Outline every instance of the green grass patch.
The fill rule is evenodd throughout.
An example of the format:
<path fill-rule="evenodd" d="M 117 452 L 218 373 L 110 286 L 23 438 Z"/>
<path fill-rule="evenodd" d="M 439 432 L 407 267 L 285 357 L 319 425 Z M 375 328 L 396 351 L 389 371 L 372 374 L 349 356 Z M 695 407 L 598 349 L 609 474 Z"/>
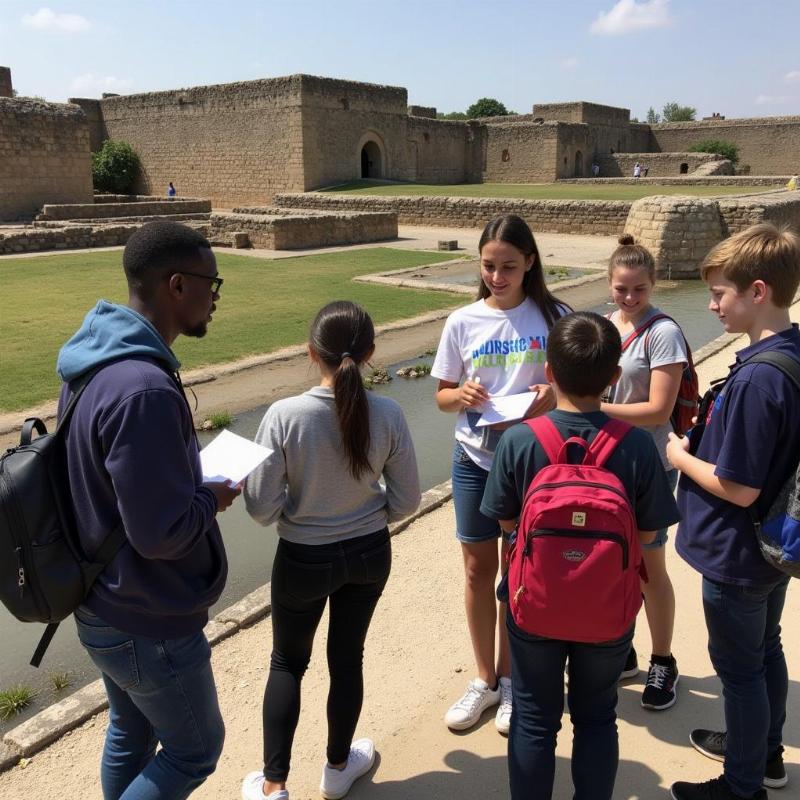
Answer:
<path fill-rule="evenodd" d="M 674 195 L 679 194 L 703 197 L 772 191 L 780 187 L 770 187 L 751 185 L 727 186 L 686 186 L 643 184 L 639 185 L 566 184 L 474 184 L 430 185 L 410 183 L 398 183 L 386 184 L 362 179 L 328 189 L 323 191 L 361 195 L 404 196 L 448 196 L 486 198 L 594 200 L 613 200 L 630 201 L 653 195 Z"/>
<path fill-rule="evenodd" d="M 15 716 L 23 711 L 28 706 L 32 703 L 38 693 L 31 688 L 23 685 L 18 685 L 2 691 L 0 691 L 0 720 L 7 720 Z"/>
<path fill-rule="evenodd" d="M 404 289 L 351 281 L 355 276 L 395 269 L 409 268 L 452 259 L 452 254 L 380 248 L 367 249 L 273 260 L 217 252 L 219 271 L 225 281 L 217 311 L 204 340 L 179 338 L 174 348 L 184 370 L 204 365 L 227 362 L 306 341 L 311 320 L 320 307 L 333 299 L 351 299 L 365 306 L 376 325 L 464 303 L 464 298 L 440 292 Z M 0 340 L 3 344 L 0 368 L 0 411 L 21 409 L 55 398 L 60 388 L 54 365 L 60 347 L 77 329 L 86 313 L 101 297 L 114 302 L 126 302 L 127 292 L 121 264 L 121 250 L 0 260 L 3 293 L 0 302 Z"/>

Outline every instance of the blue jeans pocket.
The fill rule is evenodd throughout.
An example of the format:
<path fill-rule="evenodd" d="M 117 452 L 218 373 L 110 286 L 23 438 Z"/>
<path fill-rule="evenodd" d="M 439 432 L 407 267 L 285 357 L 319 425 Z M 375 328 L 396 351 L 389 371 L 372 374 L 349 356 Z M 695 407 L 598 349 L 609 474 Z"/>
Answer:
<path fill-rule="evenodd" d="M 117 645 L 109 647 L 99 647 L 90 645 L 82 640 L 82 644 L 99 670 L 111 678 L 117 686 L 124 690 L 129 690 L 139 685 L 140 679 L 135 650 L 134 642 L 129 640 Z"/>

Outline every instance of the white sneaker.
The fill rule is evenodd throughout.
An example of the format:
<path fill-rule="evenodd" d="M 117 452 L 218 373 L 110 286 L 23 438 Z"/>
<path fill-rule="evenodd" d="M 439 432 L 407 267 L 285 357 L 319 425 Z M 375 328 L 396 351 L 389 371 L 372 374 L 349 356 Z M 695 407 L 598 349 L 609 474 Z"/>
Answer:
<path fill-rule="evenodd" d="M 343 770 L 334 769 L 327 764 L 324 766 L 320 786 L 320 791 L 325 800 L 338 800 L 346 795 L 355 781 L 369 771 L 375 762 L 375 750 L 374 743 L 368 737 L 352 742 L 348 758 L 347 764 Z"/>
<path fill-rule="evenodd" d="M 242 800 L 289 800 L 289 794 L 287 790 L 279 790 L 264 796 L 263 789 L 265 778 L 262 771 L 248 773 L 242 782 L 241 793 Z"/>
<path fill-rule="evenodd" d="M 500 688 L 491 689 L 486 682 L 479 678 L 474 678 L 469 684 L 466 692 L 446 713 L 444 719 L 449 729 L 456 730 L 465 730 L 476 724 L 485 709 L 498 704 L 500 700 Z"/>
<path fill-rule="evenodd" d="M 508 735 L 510 729 L 510 725 L 512 710 L 512 688 L 511 679 L 506 677 L 499 677 L 500 703 L 495 719 L 495 725 L 497 729 L 501 734 Z"/>

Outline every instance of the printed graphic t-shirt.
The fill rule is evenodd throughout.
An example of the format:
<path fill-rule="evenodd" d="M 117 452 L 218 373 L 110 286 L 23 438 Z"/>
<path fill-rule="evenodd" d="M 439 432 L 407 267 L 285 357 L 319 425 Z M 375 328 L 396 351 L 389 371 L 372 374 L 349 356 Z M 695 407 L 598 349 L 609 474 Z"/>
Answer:
<path fill-rule="evenodd" d="M 519 306 L 509 310 L 492 309 L 483 299 L 453 312 L 446 321 L 431 373 L 435 378 L 454 383 L 477 376 L 490 395 L 504 396 L 528 391 L 530 385 L 546 382 L 544 371 L 545 353 L 548 329 L 543 315 L 535 303 L 527 297 Z M 491 467 L 493 452 L 482 447 L 484 429 L 474 427 L 479 417 L 478 409 L 462 410 L 457 415 L 455 437 L 475 464 L 488 471 Z"/>
<path fill-rule="evenodd" d="M 685 364 L 688 359 L 684 337 L 680 328 L 674 321 L 663 319 L 656 322 L 634 340 L 622 354 L 619 362 L 622 372 L 620 379 L 609 391 L 610 403 L 621 404 L 648 402 L 650 392 L 651 370 L 657 367 L 678 363 Z M 668 421 L 660 425 L 640 426 L 651 434 L 665 470 L 670 471 L 672 467 L 666 458 L 666 445 L 668 441 L 668 435 L 672 430 L 672 424 Z M 661 312 L 656 308 L 651 308 L 637 324 L 642 325 L 650 318 Z M 622 336 L 624 342 L 629 334 Z M 611 314 L 612 322 L 615 315 Z"/>

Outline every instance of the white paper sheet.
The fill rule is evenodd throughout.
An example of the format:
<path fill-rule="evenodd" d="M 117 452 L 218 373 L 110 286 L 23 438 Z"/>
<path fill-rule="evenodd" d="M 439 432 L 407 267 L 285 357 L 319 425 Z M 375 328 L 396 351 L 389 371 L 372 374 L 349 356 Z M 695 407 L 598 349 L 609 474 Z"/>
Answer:
<path fill-rule="evenodd" d="M 271 450 L 224 429 L 217 437 L 201 450 L 200 456 L 204 482 L 223 482 L 228 481 L 237 485 L 271 454 Z"/>
<path fill-rule="evenodd" d="M 525 413 L 537 397 L 538 392 L 527 392 L 518 394 L 492 397 L 485 403 L 482 415 L 475 425 L 481 427 L 500 423 L 516 421 L 522 419 Z"/>

